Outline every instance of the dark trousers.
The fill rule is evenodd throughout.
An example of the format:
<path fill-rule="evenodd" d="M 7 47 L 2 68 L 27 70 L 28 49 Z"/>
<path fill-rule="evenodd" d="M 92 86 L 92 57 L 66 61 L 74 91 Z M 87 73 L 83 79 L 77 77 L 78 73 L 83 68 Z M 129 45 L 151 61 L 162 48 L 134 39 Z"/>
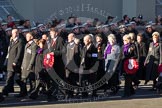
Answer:
<path fill-rule="evenodd" d="M 0 92 L 0 102 L 4 100 L 4 98 L 2 94 Z"/>
<path fill-rule="evenodd" d="M 97 81 L 97 74 L 95 73 L 92 73 L 88 74 L 80 74 L 79 77 L 79 82 L 81 87 L 89 86 L 93 84 Z M 83 95 L 87 95 L 87 92 L 93 91 L 93 94 L 91 95 L 96 95 L 96 88 L 92 90 L 88 90 L 84 92 L 83 91 Z"/>
<path fill-rule="evenodd" d="M 53 96 L 56 98 L 56 96 L 58 93 L 58 84 L 50 78 L 49 77 L 49 81 L 47 83 L 47 97 L 49 98 Z"/>
<path fill-rule="evenodd" d="M 7 76 L 6 83 L 2 91 L 2 93 L 7 95 L 9 93 L 14 91 L 14 80 L 15 74 L 17 78 L 16 79 L 16 80 L 20 80 L 21 79 L 21 75 L 22 74 L 11 71 L 8 71 Z"/>
<path fill-rule="evenodd" d="M 65 81 L 69 84 L 74 86 L 78 86 L 77 83 L 77 82 L 79 78 L 79 77 L 78 73 L 75 73 L 67 69 L 66 70 L 66 76 Z M 67 89 L 66 91 L 66 95 L 71 96 L 73 95 L 74 91 L 70 90 Z"/>
<path fill-rule="evenodd" d="M 36 84 L 35 89 L 31 92 L 30 97 L 36 99 L 38 96 L 38 94 L 40 90 L 41 87 L 44 93 L 46 91 L 46 87 L 48 87 L 49 89 L 50 84 L 49 77 L 48 73 L 44 70 L 40 71 L 42 72 L 36 73 Z"/>
<path fill-rule="evenodd" d="M 35 73 L 34 72 L 30 72 L 27 76 L 22 78 L 21 80 L 17 80 L 17 82 L 20 86 L 20 93 L 27 93 L 27 87 L 26 89 L 27 79 L 29 79 L 30 88 L 29 92 L 33 91 L 35 87 Z"/>
<path fill-rule="evenodd" d="M 133 81 L 135 86 L 138 86 L 140 82 L 136 74 L 132 76 L 132 81 Z"/>
<path fill-rule="evenodd" d="M 127 75 L 125 75 L 125 79 L 124 92 L 124 96 L 130 96 L 135 93 L 132 83 L 132 75 L 125 74 Z"/>

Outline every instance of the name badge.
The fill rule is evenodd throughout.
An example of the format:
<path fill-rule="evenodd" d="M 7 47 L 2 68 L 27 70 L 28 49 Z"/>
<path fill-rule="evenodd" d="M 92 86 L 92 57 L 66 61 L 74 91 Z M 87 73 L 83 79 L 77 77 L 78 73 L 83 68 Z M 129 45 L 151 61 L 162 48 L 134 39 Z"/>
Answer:
<path fill-rule="evenodd" d="M 0 78 L 3 78 L 3 74 L 0 74 Z"/>
<path fill-rule="evenodd" d="M 3 54 L 5 53 L 1 52 L 1 56 L 3 56 Z"/>
<path fill-rule="evenodd" d="M 31 54 L 31 49 L 27 49 L 27 53 Z"/>
<path fill-rule="evenodd" d="M 92 57 L 98 57 L 98 54 L 96 53 L 92 53 Z"/>

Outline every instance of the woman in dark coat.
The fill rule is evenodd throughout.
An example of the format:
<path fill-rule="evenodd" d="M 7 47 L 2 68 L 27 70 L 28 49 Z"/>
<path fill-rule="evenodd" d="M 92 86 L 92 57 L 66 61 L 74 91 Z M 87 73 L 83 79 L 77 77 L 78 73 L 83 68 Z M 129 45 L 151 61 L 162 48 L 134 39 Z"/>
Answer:
<path fill-rule="evenodd" d="M 123 53 L 123 58 L 122 62 L 123 64 L 122 68 L 124 68 L 124 64 L 125 60 L 133 58 L 131 59 L 137 59 L 137 51 L 135 45 L 131 43 L 131 37 L 128 35 L 124 35 L 123 38 L 123 43 L 124 43 L 122 51 Z M 126 73 L 126 71 L 127 70 L 123 69 L 123 73 L 125 78 L 124 93 L 123 97 L 128 97 L 134 94 L 135 93 L 132 83 L 134 76 L 134 74 L 130 74 Z"/>
<path fill-rule="evenodd" d="M 101 34 L 97 34 L 96 37 L 96 46 L 98 54 L 98 58 L 99 64 L 97 74 L 97 81 L 98 81 L 105 75 L 104 66 L 104 50 L 106 46 L 103 42 L 103 38 L 102 38 Z"/>
<path fill-rule="evenodd" d="M 154 32 L 152 35 L 153 42 L 151 42 L 149 47 L 149 51 L 146 58 L 145 62 L 146 68 L 146 80 L 145 78 L 146 82 L 145 83 L 146 85 L 149 80 L 153 80 L 153 85 L 152 90 L 153 90 L 157 89 L 155 87 L 157 80 L 156 82 L 156 78 L 157 78 L 159 74 L 158 71 L 158 67 L 160 63 L 161 65 L 162 61 L 162 57 L 160 52 L 161 52 L 160 48 L 161 50 L 160 35 L 158 32 Z"/>
<path fill-rule="evenodd" d="M 35 68 L 36 82 L 36 87 L 35 88 L 31 93 L 29 97 L 29 98 L 34 99 L 36 99 L 38 96 L 39 89 L 42 87 L 42 88 L 46 88 L 44 86 L 46 83 L 45 79 L 46 80 L 48 76 L 48 73 L 45 73 L 45 71 L 43 67 L 43 54 L 44 48 L 46 41 L 44 39 L 40 39 L 38 42 L 39 49 L 38 47 L 37 52 L 35 64 Z"/>
<path fill-rule="evenodd" d="M 137 53 L 137 58 L 140 58 L 139 57 L 138 43 L 136 41 L 136 35 L 133 33 L 129 33 L 128 35 L 130 36 L 131 40 L 131 44 L 135 46 L 135 49 Z M 133 85 L 135 89 L 137 88 L 140 83 L 138 76 L 137 78 L 137 73 L 133 75 L 135 76 L 131 78 L 133 78 L 133 81 L 134 85 Z M 138 60 L 139 59 L 137 59 L 137 60 Z"/>

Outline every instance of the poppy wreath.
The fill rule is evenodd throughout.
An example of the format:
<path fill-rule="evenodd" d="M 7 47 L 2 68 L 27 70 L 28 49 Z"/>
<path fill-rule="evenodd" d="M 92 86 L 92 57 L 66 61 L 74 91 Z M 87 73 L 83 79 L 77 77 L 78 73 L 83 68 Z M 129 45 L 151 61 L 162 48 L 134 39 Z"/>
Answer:
<path fill-rule="evenodd" d="M 162 73 L 162 64 L 159 64 L 158 68 L 158 72 L 161 73 Z"/>
<path fill-rule="evenodd" d="M 128 74 L 135 74 L 139 68 L 139 65 L 136 59 L 126 59 L 124 62 L 124 71 Z"/>
<path fill-rule="evenodd" d="M 52 68 L 54 64 L 54 54 L 53 53 L 49 53 L 44 56 L 43 64 L 45 68 Z"/>

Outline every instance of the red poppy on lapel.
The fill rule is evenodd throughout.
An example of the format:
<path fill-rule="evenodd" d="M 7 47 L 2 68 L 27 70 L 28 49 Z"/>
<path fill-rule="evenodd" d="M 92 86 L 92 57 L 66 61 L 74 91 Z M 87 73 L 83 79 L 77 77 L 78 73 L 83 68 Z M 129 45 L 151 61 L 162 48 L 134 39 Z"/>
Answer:
<path fill-rule="evenodd" d="M 154 47 L 160 46 L 159 45 L 159 43 L 154 43 Z"/>
<path fill-rule="evenodd" d="M 56 40 L 54 41 L 53 39 L 52 42 L 52 46 L 55 46 L 56 45 Z"/>

